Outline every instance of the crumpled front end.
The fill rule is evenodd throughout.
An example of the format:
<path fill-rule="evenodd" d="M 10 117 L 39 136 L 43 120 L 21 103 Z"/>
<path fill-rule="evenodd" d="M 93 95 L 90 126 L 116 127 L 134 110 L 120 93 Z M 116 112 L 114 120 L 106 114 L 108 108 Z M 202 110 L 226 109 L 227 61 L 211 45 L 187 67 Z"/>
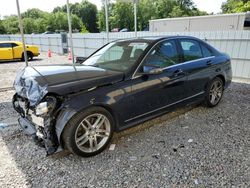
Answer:
<path fill-rule="evenodd" d="M 38 104 L 48 92 L 47 89 L 47 85 L 42 86 L 36 81 L 37 75 L 37 74 L 34 69 L 33 69 L 29 67 L 23 69 L 18 73 L 14 82 L 14 87 L 18 95 L 29 100 L 29 104 L 30 106 L 34 106 Z"/>
<path fill-rule="evenodd" d="M 12 101 L 14 109 L 20 114 L 19 123 L 21 127 L 25 133 L 32 136 L 36 142 L 45 147 L 48 155 L 55 153 L 58 149 L 59 145 L 55 130 L 55 112 L 57 108 L 58 104 L 58 99 L 54 96 L 48 96 L 47 86 L 45 85 L 42 86 L 37 80 L 37 78 L 30 68 L 29 66 L 18 73 L 14 83 L 14 87 L 16 91 Z"/>

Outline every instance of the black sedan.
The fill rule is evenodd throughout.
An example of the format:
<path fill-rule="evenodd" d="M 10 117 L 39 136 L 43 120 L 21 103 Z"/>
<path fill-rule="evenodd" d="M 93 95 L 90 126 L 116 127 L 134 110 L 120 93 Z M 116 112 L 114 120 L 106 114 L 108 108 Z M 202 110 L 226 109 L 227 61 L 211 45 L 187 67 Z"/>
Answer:
<path fill-rule="evenodd" d="M 14 85 L 16 92 L 13 98 L 13 106 L 20 115 L 19 122 L 25 133 L 32 135 L 35 141 L 46 147 L 47 155 L 66 149 L 78 155 L 86 157 L 96 155 L 105 149 L 115 131 L 120 131 L 165 113 L 179 106 L 203 102 L 210 107 L 216 106 L 220 102 L 224 90 L 231 84 L 232 74 L 231 65 L 229 56 L 222 53 L 200 39 L 184 36 L 170 36 L 166 37 L 150 37 L 134 39 L 121 40 L 109 43 L 94 53 L 81 64 L 69 65 L 36 66 L 24 68 L 17 76 Z"/>

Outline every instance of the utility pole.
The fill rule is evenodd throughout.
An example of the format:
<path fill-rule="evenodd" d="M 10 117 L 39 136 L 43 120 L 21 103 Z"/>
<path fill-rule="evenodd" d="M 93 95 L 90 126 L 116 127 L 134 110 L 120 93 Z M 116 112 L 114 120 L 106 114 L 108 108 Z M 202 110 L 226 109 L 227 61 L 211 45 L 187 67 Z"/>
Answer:
<path fill-rule="evenodd" d="M 106 27 L 107 41 L 108 44 L 109 42 L 109 24 L 108 9 L 108 0 L 105 0 L 105 13 Z"/>
<path fill-rule="evenodd" d="M 73 42 L 72 35 L 72 31 L 71 18 L 69 4 L 69 0 L 67 0 L 67 10 L 68 24 L 69 30 L 70 40 L 70 44 L 72 56 L 72 63 L 74 64 L 75 63 L 74 56 Z"/>
<path fill-rule="evenodd" d="M 19 2 L 20 1 L 16 0 L 17 9 L 19 21 L 19 27 L 21 35 L 23 47 L 24 57 L 25 63 L 27 67 L 28 65 L 28 61 L 26 49 L 25 41 L 24 37 L 23 24 L 20 12 L 20 9 Z"/>
<path fill-rule="evenodd" d="M 134 2 L 134 26 L 135 36 L 137 39 L 137 0 L 134 0 L 133 4 Z"/>

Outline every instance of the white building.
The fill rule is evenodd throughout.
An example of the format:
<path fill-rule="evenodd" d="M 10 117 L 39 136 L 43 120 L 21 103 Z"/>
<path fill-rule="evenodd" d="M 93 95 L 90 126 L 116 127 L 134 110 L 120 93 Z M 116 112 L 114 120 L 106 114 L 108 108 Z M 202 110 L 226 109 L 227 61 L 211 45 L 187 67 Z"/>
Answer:
<path fill-rule="evenodd" d="M 149 21 L 149 30 L 152 32 L 184 32 L 191 31 L 189 32 L 198 31 L 229 31 L 250 30 L 250 12 L 245 13 L 231 14 L 211 15 L 203 16 L 187 17 L 171 18 L 152 20 Z"/>

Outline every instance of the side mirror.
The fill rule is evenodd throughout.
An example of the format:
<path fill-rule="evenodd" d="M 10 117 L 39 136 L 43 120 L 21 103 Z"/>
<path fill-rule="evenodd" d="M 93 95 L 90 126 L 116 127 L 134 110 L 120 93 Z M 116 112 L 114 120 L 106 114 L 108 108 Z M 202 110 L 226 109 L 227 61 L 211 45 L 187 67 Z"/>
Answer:
<path fill-rule="evenodd" d="M 161 74 L 163 71 L 163 69 L 158 67 L 150 66 L 143 66 L 143 74 L 150 75 L 154 75 Z"/>

